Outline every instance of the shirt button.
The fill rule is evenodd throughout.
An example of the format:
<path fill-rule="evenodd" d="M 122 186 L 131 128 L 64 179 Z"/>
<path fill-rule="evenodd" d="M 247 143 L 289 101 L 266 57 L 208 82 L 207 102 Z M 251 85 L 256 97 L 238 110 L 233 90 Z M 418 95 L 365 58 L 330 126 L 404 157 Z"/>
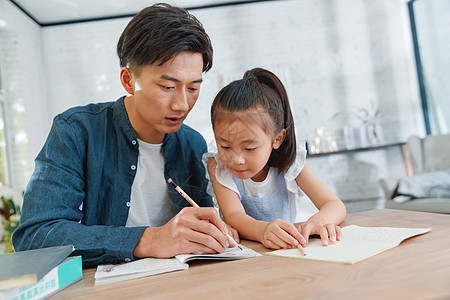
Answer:
<path fill-rule="evenodd" d="M 130 202 L 127 202 L 126 205 L 128 207 L 130 207 Z"/>
<path fill-rule="evenodd" d="M 125 258 L 125 262 L 130 262 L 132 260 L 129 258 Z"/>
<path fill-rule="evenodd" d="M 137 141 L 136 143 L 136 140 L 132 140 L 132 145 L 136 145 Z"/>
<path fill-rule="evenodd" d="M 136 166 L 134 165 L 132 165 L 131 168 L 131 170 L 134 170 L 132 171 L 136 170 Z"/>

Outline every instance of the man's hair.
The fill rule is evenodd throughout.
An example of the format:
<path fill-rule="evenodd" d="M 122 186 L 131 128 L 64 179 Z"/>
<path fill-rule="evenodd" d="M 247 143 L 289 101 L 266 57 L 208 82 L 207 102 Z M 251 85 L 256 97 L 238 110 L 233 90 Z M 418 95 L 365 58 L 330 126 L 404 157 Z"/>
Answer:
<path fill-rule="evenodd" d="M 142 10 L 129 22 L 118 41 L 117 48 L 117 53 L 119 57 L 121 67 L 129 66 L 139 73 L 139 67 L 156 63 L 161 66 L 166 62 L 182 52 L 200 53 L 203 57 L 203 72 L 210 70 L 212 66 L 212 61 L 213 51 L 211 42 L 209 37 L 205 31 L 203 26 L 197 18 L 183 9 L 163 3 L 158 3 Z"/>

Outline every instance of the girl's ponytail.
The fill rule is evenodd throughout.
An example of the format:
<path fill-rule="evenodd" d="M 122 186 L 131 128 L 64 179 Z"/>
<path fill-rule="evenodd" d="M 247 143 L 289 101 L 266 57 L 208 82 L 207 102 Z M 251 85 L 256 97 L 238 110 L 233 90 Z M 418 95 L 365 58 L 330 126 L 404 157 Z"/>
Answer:
<path fill-rule="evenodd" d="M 278 168 L 280 172 L 285 172 L 292 165 L 295 160 L 296 154 L 296 138 L 295 133 L 294 120 L 290 106 L 287 93 L 285 87 L 277 76 L 271 72 L 262 68 L 255 68 L 244 73 L 244 79 L 249 78 L 256 78 L 258 82 L 267 86 L 275 92 L 279 99 L 273 99 L 273 101 L 279 102 L 267 108 L 269 115 L 271 115 L 273 120 L 276 122 L 275 113 L 271 110 L 277 107 L 282 110 L 283 120 L 277 124 L 275 124 L 275 134 L 280 133 L 282 129 L 286 129 L 286 136 L 283 142 L 279 148 L 273 150 L 268 162 L 268 166 L 273 166 Z"/>

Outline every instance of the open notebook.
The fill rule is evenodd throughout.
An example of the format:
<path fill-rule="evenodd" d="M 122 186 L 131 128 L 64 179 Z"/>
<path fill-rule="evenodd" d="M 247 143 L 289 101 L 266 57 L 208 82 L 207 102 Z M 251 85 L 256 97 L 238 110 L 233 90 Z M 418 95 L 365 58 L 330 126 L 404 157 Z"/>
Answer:
<path fill-rule="evenodd" d="M 189 265 L 185 262 L 198 259 L 221 260 L 231 260 L 242 259 L 260 256 L 262 255 L 253 250 L 242 245 L 238 245 L 240 247 L 228 248 L 222 253 L 214 254 L 199 253 L 178 255 L 173 258 L 164 259 L 154 258 L 146 258 L 127 263 L 119 264 L 99 265 L 95 274 L 95 281 L 94 285 L 100 285 L 154 275 L 164 273 L 188 269 Z"/>
<path fill-rule="evenodd" d="M 273 255 L 311 260 L 316 260 L 341 263 L 352 264 L 368 258 L 399 245 L 404 240 L 411 237 L 429 232 L 431 228 L 405 228 L 383 227 L 364 227 L 353 225 L 342 228 L 343 234 L 342 240 L 323 247 L 320 239 L 310 239 L 308 245 L 305 249 L 306 255 L 302 256 L 298 249 L 285 249 L 273 251 L 266 254 Z"/>

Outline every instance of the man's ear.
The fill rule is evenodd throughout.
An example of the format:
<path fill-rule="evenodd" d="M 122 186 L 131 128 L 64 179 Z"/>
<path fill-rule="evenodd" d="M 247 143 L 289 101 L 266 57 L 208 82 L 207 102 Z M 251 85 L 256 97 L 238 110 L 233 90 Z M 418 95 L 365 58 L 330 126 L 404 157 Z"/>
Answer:
<path fill-rule="evenodd" d="M 284 129 L 275 137 L 272 148 L 274 149 L 278 149 L 280 147 L 284 140 L 286 136 L 286 130 Z"/>
<path fill-rule="evenodd" d="M 132 95 L 134 95 L 134 86 L 132 80 L 133 75 L 131 69 L 126 67 L 122 67 L 120 71 L 120 78 L 122 85 L 127 92 Z"/>

